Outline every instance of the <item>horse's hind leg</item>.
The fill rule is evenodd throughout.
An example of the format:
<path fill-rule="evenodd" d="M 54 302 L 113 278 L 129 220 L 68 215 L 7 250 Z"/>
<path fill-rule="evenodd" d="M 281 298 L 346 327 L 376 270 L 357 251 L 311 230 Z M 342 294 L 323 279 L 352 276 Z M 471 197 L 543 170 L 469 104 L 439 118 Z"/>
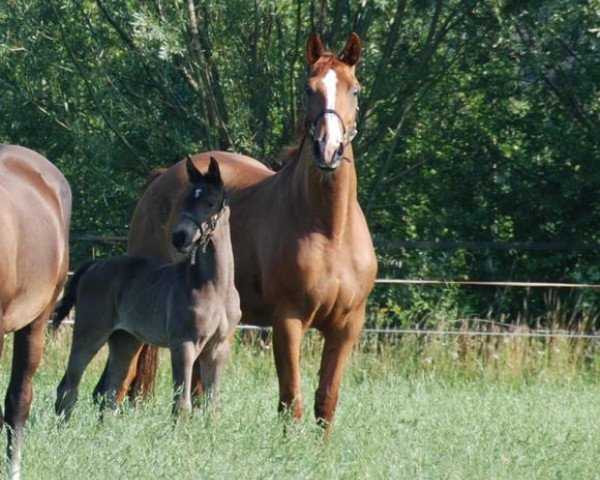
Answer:
<path fill-rule="evenodd" d="M 4 337 L 5 335 L 3 319 L 1 305 L 0 308 L 0 359 L 1 357 L 3 352 L 4 342 Z M 1 407 L 0 409 L 0 430 L 2 429 L 4 422 L 4 417 Z"/>
<path fill-rule="evenodd" d="M 142 346 L 140 346 L 137 353 L 134 356 L 129 366 L 127 375 L 122 383 L 116 393 L 116 402 L 121 403 L 124 399 L 130 385 L 136 375 L 138 358 L 142 350 Z M 106 378 L 108 374 L 109 366 L 109 359 L 107 359 L 103 372 L 93 391 L 93 399 L 96 404 L 100 404 L 107 391 L 106 384 Z M 115 331 L 109 339 L 109 345 L 114 336 L 115 337 L 113 341 L 118 342 L 117 337 L 123 333 L 122 331 Z"/>
<path fill-rule="evenodd" d="M 96 329 L 86 328 L 84 321 L 86 317 L 78 315 L 75 322 L 72 344 L 66 371 L 57 388 L 57 398 L 55 404 L 55 410 L 58 415 L 64 415 L 67 420 L 78 397 L 78 387 L 84 372 L 87 366 L 107 340 L 109 332 L 103 332 Z M 94 324 L 93 318 L 91 325 Z"/>
<path fill-rule="evenodd" d="M 139 353 L 142 342 L 126 331 L 120 330 L 114 332 L 110 337 L 108 341 L 109 347 L 109 355 L 105 371 L 103 385 L 98 385 L 96 393 L 101 404 L 101 408 L 115 409 L 117 405 L 122 399 L 118 394 L 124 381 L 128 375 L 130 370 L 130 366 Z"/>
<path fill-rule="evenodd" d="M 9 462 L 9 474 L 12 479 L 20 478 L 20 469 L 25 423 L 29 414 L 32 397 L 32 378 L 42 357 L 45 328 L 51 309 L 48 309 L 34 321 L 14 333 L 14 345 L 11 375 L 5 401 L 5 414 L 4 419 L 9 428 L 7 450 Z"/>

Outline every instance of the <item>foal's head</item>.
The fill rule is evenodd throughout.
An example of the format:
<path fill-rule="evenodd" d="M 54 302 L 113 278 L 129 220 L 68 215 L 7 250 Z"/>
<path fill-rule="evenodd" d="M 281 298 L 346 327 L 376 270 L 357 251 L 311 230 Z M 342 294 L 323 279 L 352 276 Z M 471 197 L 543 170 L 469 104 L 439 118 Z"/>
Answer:
<path fill-rule="evenodd" d="M 326 51 L 318 34 L 314 34 L 308 38 L 306 56 L 310 71 L 305 87 L 305 101 L 307 134 L 312 137 L 314 157 L 320 169 L 332 171 L 338 168 L 344 155 L 344 149 L 352 140 L 356 134 L 356 122 L 360 85 L 355 76 L 355 67 L 361 56 L 361 42 L 357 33 L 351 33 L 341 54 L 336 57 L 333 53 Z"/>
<path fill-rule="evenodd" d="M 194 246 L 200 246 L 204 251 L 213 234 L 220 216 L 227 205 L 227 195 L 221 177 L 217 161 L 211 157 L 207 174 L 200 173 L 189 156 L 186 162 L 187 178 L 193 186 L 185 198 L 182 205 L 182 212 L 179 220 L 175 226 L 172 236 L 172 243 L 180 253 L 189 253 Z"/>

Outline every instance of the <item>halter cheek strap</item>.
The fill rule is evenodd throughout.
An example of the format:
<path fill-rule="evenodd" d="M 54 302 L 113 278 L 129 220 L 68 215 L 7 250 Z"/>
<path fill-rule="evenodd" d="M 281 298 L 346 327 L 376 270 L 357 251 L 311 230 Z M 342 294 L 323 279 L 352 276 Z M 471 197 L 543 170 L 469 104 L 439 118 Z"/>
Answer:
<path fill-rule="evenodd" d="M 199 239 L 194 244 L 191 257 L 192 264 L 195 264 L 195 254 L 198 247 L 201 248 L 202 253 L 205 253 L 208 244 L 212 238 L 217 225 L 218 220 L 220 219 L 228 205 L 227 197 L 225 196 L 222 201 L 220 208 L 217 214 L 211 216 L 208 221 L 199 223 L 196 217 L 188 212 L 183 212 L 182 217 L 192 221 L 198 228 L 201 234 Z"/>
<path fill-rule="evenodd" d="M 224 210 L 223 207 L 217 214 L 212 216 L 209 221 L 199 224 L 194 220 L 201 234 L 199 239 L 193 244 L 192 251 L 190 258 L 191 265 L 196 265 L 196 253 L 198 248 L 200 248 L 202 253 L 204 254 L 216 228 L 216 225 Z M 184 215 L 185 218 L 193 219 L 192 215 Z"/>
<path fill-rule="evenodd" d="M 350 130 L 346 131 L 345 125 L 342 118 L 336 110 L 332 109 L 324 109 L 319 112 L 319 114 L 312 120 L 306 115 L 306 128 L 307 132 L 314 140 L 315 138 L 316 127 L 318 123 L 324 115 L 328 114 L 332 114 L 336 116 L 340 122 L 343 132 L 342 138 L 344 146 L 348 145 L 354 138 L 357 133 L 357 126 L 356 121 Z"/>

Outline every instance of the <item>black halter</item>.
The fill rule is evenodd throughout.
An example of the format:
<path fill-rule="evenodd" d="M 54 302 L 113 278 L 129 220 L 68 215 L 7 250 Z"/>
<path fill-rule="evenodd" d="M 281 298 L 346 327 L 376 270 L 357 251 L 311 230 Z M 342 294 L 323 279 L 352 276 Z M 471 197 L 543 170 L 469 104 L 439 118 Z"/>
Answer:
<path fill-rule="evenodd" d="M 312 121 L 307 114 L 305 118 L 306 128 L 307 134 L 315 141 L 315 133 L 317 124 L 325 114 L 332 114 L 336 116 L 340 122 L 343 132 L 342 140 L 344 146 L 348 145 L 358 133 L 356 121 L 352 128 L 347 132 L 342 118 L 336 110 L 332 109 L 322 109 Z"/>
<path fill-rule="evenodd" d="M 224 195 L 220 208 L 217 214 L 213 215 L 206 221 L 202 222 L 198 222 L 197 218 L 187 212 L 183 212 L 181 216 L 190 220 L 196 225 L 200 232 L 200 237 L 194 244 L 191 257 L 192 264 L 195 264 L 195 253 L 198 247 L 200 248 L 202 253 L 205 253 L 208 245 L 212 237 L 217 226 L 217 222 L 223 214 L 228 204 L 227 196 Z"/>

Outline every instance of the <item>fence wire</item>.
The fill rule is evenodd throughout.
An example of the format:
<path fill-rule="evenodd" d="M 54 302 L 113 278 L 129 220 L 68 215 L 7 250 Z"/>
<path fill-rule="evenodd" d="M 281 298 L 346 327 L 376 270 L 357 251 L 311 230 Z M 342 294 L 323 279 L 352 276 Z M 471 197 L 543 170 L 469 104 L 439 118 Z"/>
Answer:
<path fill-rule="evenodd" d="M 557 331 L 502 332 L 493 331 L 459 330 L 407 329 L 385 328 L 363 328 L 362 335 L 369 334 L 394 335 L 412 335 L 461 336 L 477 336 L 515 338 L 543 338 L 582 339 L 595 340 L 600 339 L 600 334 L 573 333 Z M 531 288 L 556 288 L 587 289 L 600 289 L 600 284 L 583 284 L 552 282 L 528 282 L 506 281 L 473 281 L 451 280 L 403 279 L 393 279 L 381 278 L 375 280 L 375 284 L 408 285 L 440 285 L 449 286 L 453 285 L 466 286 Z M 237 329 L 243 331 L 262 331 L 267 332 L 271 331 L 273 327 L 262 327 L 250 325 L 239 325 Z M 74 319 L 65 319 L 62 323 L 68 325 L 74 325 Z"/>
<path fill-rule="evenodd" d="M 398 329 L 376 328 L 363 328 L 362 335 L 374 334 L 403 336 L 404 335 L 417 335 L 424 336 L 428 335 L 443 336 L 476 336 L 491 337 L 520 338 L 541 338 L 548 339 L 552 338 L 571 339 L 580 339 L 595 340 L 600 339 L 600 335 L 596 334 L 583 334 L 563 332 L 541 331 L 519 332 L 498 332 L 467 330 L 438 330 L 416 329 Z M 272 327 L 264 327 L 249 325 L 238 325 L 237 330 L 242 331 L 272 332 Z M 74 319 L 65 319 L 60 325 L 74 326 Z"/>

